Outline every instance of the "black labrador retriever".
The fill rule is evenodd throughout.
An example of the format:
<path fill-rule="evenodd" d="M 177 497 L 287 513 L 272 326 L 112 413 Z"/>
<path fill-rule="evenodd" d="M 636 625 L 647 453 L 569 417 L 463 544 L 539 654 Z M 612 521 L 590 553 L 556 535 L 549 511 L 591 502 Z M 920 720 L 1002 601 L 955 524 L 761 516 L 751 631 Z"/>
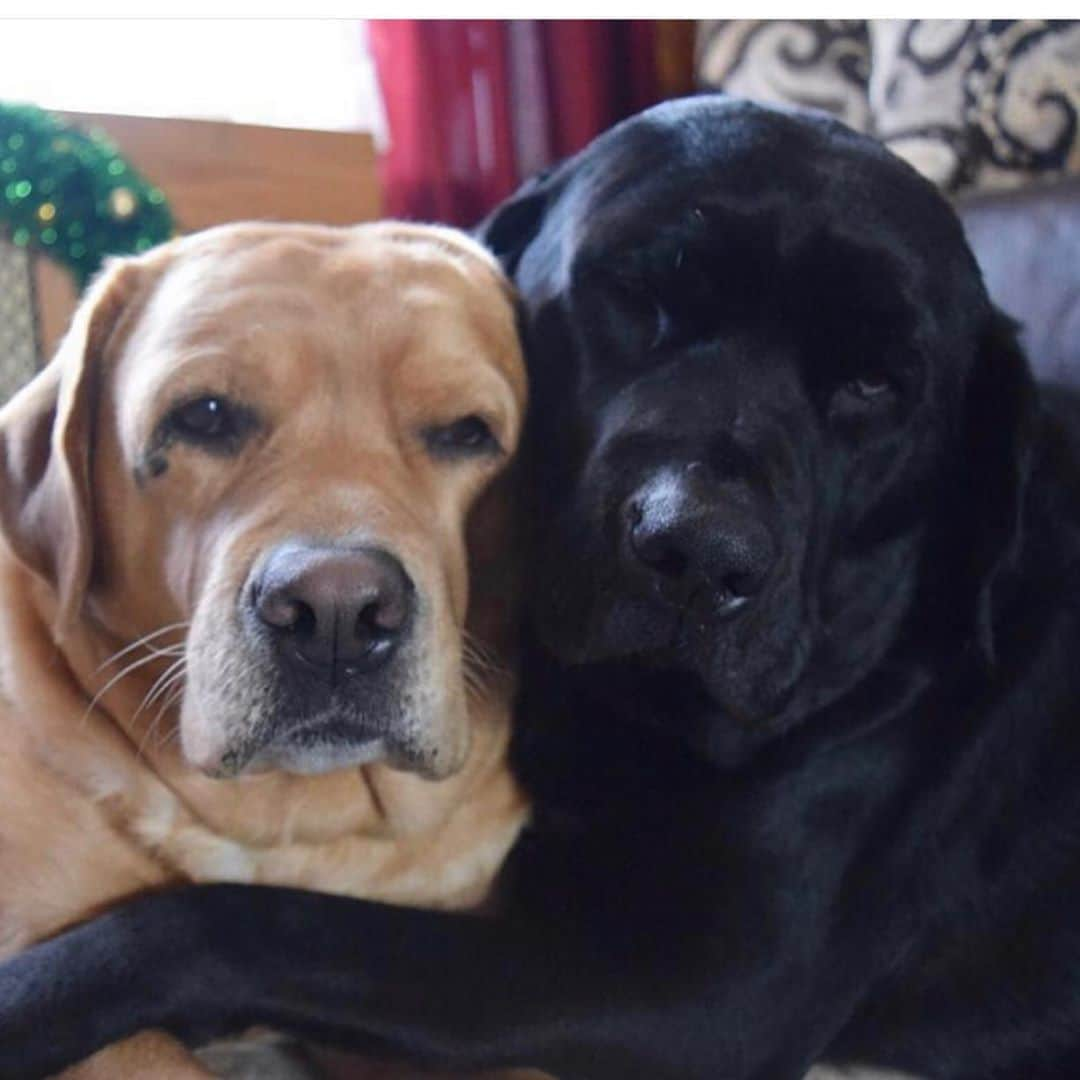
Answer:
<path fill-rule="evenodd" d="M 142 1026 L 162 1026 L 193 1042 L 260 1022 L 313 1039 L 461 1067 L 527 1064 L 569 1080 L 800 1078 L 813 1061 L 870 1062 L 936 1078 L 1056 1080 L 1080 1075 L 1080 413 L 1067 396 L 1035 386 L 1010 324 L 990 303 L 955 216 L 931 186 L 873 142 L 829 120 L 708 96 L 660 106 L 616 128 L 503 206 L 484 231 L 520 284 L 534 387 L 530 434 L 534 567 L 517 762 L 537 801 L 537 820 L 508 866 L 506 914 L 492 920 L 402 910 L 292 891 L 221 885 L 145 899 L 23 954 L 0 971 L 0 1067 L 4 1076 L 39 1075 Z"/>

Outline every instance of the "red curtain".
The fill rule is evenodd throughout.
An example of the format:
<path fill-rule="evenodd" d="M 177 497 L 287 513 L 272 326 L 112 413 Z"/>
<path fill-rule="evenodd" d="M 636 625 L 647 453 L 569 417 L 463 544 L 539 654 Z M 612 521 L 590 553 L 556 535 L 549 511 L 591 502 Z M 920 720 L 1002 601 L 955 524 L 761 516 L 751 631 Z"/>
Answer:
<path fill-rule="evenodd" d="M 650 21 L 582 21 L 387 20 L 370 22 L 369 32 L 387 114 L 391 142 L 382 162 L 386 209 L 394 216 L 472 225 L 534 171 L 577 150 L 611 124 L 659 99 L 655 24 Z"/>

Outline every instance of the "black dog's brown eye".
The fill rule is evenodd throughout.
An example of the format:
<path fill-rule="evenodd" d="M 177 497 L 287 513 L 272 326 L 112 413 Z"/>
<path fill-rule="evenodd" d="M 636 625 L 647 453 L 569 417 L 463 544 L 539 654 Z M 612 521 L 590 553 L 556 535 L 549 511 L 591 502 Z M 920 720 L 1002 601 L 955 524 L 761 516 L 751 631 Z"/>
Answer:
<path fill-rule="evenodd" d="M 852 378 L 840 385 L 833 394 L 829 403 L 828 412 L 830 419 L 840 424 L 865 422 L 877 418 L 891 415 L 898 396 L 898 387 L 890 376 L 875 373 Z"/>
<path fill-rule="evenodd" d="M 487 422 L 477 415 L 470 415 L 448 424 L 429 428 L 424 432 L 425 442 L 431 451 L 440 456 L 458 456 L 496 452 L 500 449 L 498 443 Z"/>
<path fill-rule="evenodd" d="M 209 395 L 191 400 L 175 408 L 167 418 L 167 434 L 171 437 L 213 448 L 232 449 L 238 446 L 243 437 L 253 426 L 252 413 L 224 397 Z"/>
<path fill-rule="evenodd" d="M 864 401 L 873 401 L 891 394 L 894 388 L 892 382 L 885 376 L 865 376 L 848 381 L 844 388 L 847 392 Z"/>

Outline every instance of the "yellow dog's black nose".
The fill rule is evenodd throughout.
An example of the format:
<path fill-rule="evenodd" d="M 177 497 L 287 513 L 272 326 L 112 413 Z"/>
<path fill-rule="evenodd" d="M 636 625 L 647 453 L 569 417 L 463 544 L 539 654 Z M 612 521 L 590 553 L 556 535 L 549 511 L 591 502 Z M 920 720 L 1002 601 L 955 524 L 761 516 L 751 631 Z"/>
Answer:
<path fill-rule="evenodd" d="M 257 618 L 274 633 L 284 660 L 325 669 L 334 676 L 370 672 L 386 663 L 407 631 L 413 608 L 415 587 L 399 560 L 388 552 L 373 548 L 346 548 L 287 542 L 270 551 L 256 575 L 249 595 Z"/>

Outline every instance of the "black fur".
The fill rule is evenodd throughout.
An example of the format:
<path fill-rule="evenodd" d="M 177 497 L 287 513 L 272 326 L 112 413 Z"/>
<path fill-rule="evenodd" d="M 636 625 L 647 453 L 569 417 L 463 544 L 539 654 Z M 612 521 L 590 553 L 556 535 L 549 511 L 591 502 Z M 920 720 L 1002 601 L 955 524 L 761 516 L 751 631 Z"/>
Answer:
<path fill-rule="evenodd" d="M 868 1062 L 950 1080 L 1080 1076 L 1080 410 L 1075 400 L 1034 384 L 1010 324 L 991 306 L 954 214 L 932 188 L 877 145 L 828 120 L 707 97 L 661 106 L 618 127 L 502 207 L 483 230 L 521 287 L 534 398 L 527 443 L 534 498 L 533 575 L 517 764 L 537 799 L 537 822 L 510 860 L 506 916 L 490 920 L 408 911 L 297 892 L 218 886 L 144 899 L 26 953 L 0 970 L 0 1063 L 4 1075 L 37 1075 L 141 1026 L 163 1026 L 195 1041 L 260 1021 L 314 1039 L 457 1066 L 536 1065 L 568 1080 L 799 1078 L 814 1061 Z M 626 549 L 626 511 L 657 476 L 692 477 L 696 551 L 709 569 L 733 557 L 724 537 L 752 537 L 760 582 L 734 615 L 712 568 L 686 594 L 640 568 Z"/>

